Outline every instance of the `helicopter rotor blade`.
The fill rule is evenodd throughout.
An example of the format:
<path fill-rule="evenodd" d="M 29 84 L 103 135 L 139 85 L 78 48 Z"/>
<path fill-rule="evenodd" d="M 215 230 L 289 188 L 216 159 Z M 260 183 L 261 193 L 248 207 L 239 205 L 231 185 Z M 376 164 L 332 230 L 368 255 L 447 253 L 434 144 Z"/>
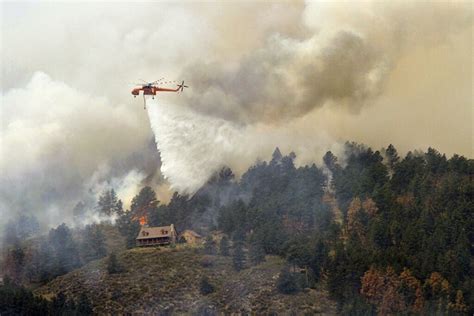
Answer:
<path fill-rule="evenodd" d="M 159 79 L 154 81 L 150 84 L 157 84 L 161 82 L 161 81 L 165 79 L 166 78 L 161 78 Z"/>

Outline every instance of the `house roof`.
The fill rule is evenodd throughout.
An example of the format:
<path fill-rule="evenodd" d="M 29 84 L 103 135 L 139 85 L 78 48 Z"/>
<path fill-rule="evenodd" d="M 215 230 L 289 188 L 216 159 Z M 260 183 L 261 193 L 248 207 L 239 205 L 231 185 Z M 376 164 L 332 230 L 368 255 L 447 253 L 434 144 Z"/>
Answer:
<path fill-rule="evenodd" d="M 201 238 L 203 237 L 194 231 L 190 230 L 185 230 L 182 234 L 182 235 L 189 234 L 197 238 Z"/>
<path fill-rule="evenodd" d="M 142 226 L 138 235 L 136 239 L 138 240 L 145 239 L 153 238 L 166 237 L 171 237 L 172 230 L 173 232 L 174 230 L 174 226 L 173 228 L 171 224 L 170 226 L 152 227 Z"/>

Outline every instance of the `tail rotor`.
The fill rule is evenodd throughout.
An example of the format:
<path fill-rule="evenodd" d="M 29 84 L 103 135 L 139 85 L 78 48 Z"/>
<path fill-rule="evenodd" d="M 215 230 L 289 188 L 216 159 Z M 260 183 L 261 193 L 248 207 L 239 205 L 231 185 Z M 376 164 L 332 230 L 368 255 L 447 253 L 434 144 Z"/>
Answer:
<path fill-rule="evenodd" d="M 184 90 L 184 88 L 188 88 L 190 87 L 184 84 L 184 80 L 183 79 L 182 83 L 177 85 L 178 86 L 178 90 L 179 92 L 183 92 Z"/>

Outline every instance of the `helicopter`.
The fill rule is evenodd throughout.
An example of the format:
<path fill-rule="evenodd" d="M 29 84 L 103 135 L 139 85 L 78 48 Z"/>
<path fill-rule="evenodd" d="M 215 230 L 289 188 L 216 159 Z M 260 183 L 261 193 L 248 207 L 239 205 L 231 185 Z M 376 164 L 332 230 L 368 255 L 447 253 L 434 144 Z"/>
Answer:
<path fill-rule="evenodd" d="M 183 92 L 185 88 L 189 88 L 189 86 L 185 85 L 184 80 L 179 84 L 177 84 L 177 89 L 159 87 L 162 84 L 166 84 L 171 83 L 177 81 L 171 81 L 163 82 L 164 78 L 151 82 L 147 82 L 144 80 L 140 79 L 143 83 L 135 84 L 140 87 L 134 88 L 130 93 L 136 97 L 139 95 L 141 90 L 143 93 L 144 105 L 144 109 L 146 109 L 146 100 L 145 95 L 151 95 L 153 100 L 155 95 L 159 92 Z"/>

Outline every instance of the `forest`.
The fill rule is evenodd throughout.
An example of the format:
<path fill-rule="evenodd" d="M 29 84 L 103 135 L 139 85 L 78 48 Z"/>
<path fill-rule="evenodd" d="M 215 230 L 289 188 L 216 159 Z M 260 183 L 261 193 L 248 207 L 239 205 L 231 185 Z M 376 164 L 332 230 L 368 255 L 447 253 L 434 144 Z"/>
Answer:
<path fill-rule="evenodd" d="M 135 239 L 140 228 L 139 218 L 146 217 L 150 226 L 175 224 L 178 230 L 192 229 L 206 237 L 217 231 L 225 235 L 218 246 L 208 236 L 202 251 L 233 256 L 235 270 L 265 261 L 265 255 L 278 255 L 289 263 L 281 272 L 276 285 L 281 292 L 289 295 L 307 288 L 324 287 L 337 303 L 341 314 L 361 315 L 426 314 L 474 314 L 474 216 L 473 183 L 474 161 L 456 154 L 449 158 L 431 147 L 425 152 L 413 151 L 401 158 L 393 145 L 379 150 L 348 141 L 339 157 L 329 151 L 323 156 L 323 165 L 295 166 L 295 153 L 284 155 L 276 148 L 270 161 L 258 161 L 238 179 L 229 167 L 223 168 L 192 196 L 174 193 L 169 203 L 160 203 L 153 188 L 146 186 L 132 199 L 129 210 L 124 210 L 123 205 L 113 190 L 104 191 L 98 200 L 95 211 L 112 219 L 106 224 L 116 228 L 123 238 L 125 248 L 135 248 Z M 60 295 L 51 301 L 36 297 L 33 301 L 30 289 L 71 271 L 93 260 L 106 257 L 115 258 L 114 253 L 108 250 L 104 223 L 72 228 L 63 223 L 46 234 L 40 232 L 38 223 L 32 213 L 10 221 L 4 230 L 1 263 L 4 281 L 0 288 L 0 314 L 28 314 L 28 309 L 56 315 L 72 310 L 77 315 L 91 314 L 87 296 L 76 302 L 69 302 Z M 79 201 L 72 212 L 78 220 L 85 212 L 85 204 Z"/>

